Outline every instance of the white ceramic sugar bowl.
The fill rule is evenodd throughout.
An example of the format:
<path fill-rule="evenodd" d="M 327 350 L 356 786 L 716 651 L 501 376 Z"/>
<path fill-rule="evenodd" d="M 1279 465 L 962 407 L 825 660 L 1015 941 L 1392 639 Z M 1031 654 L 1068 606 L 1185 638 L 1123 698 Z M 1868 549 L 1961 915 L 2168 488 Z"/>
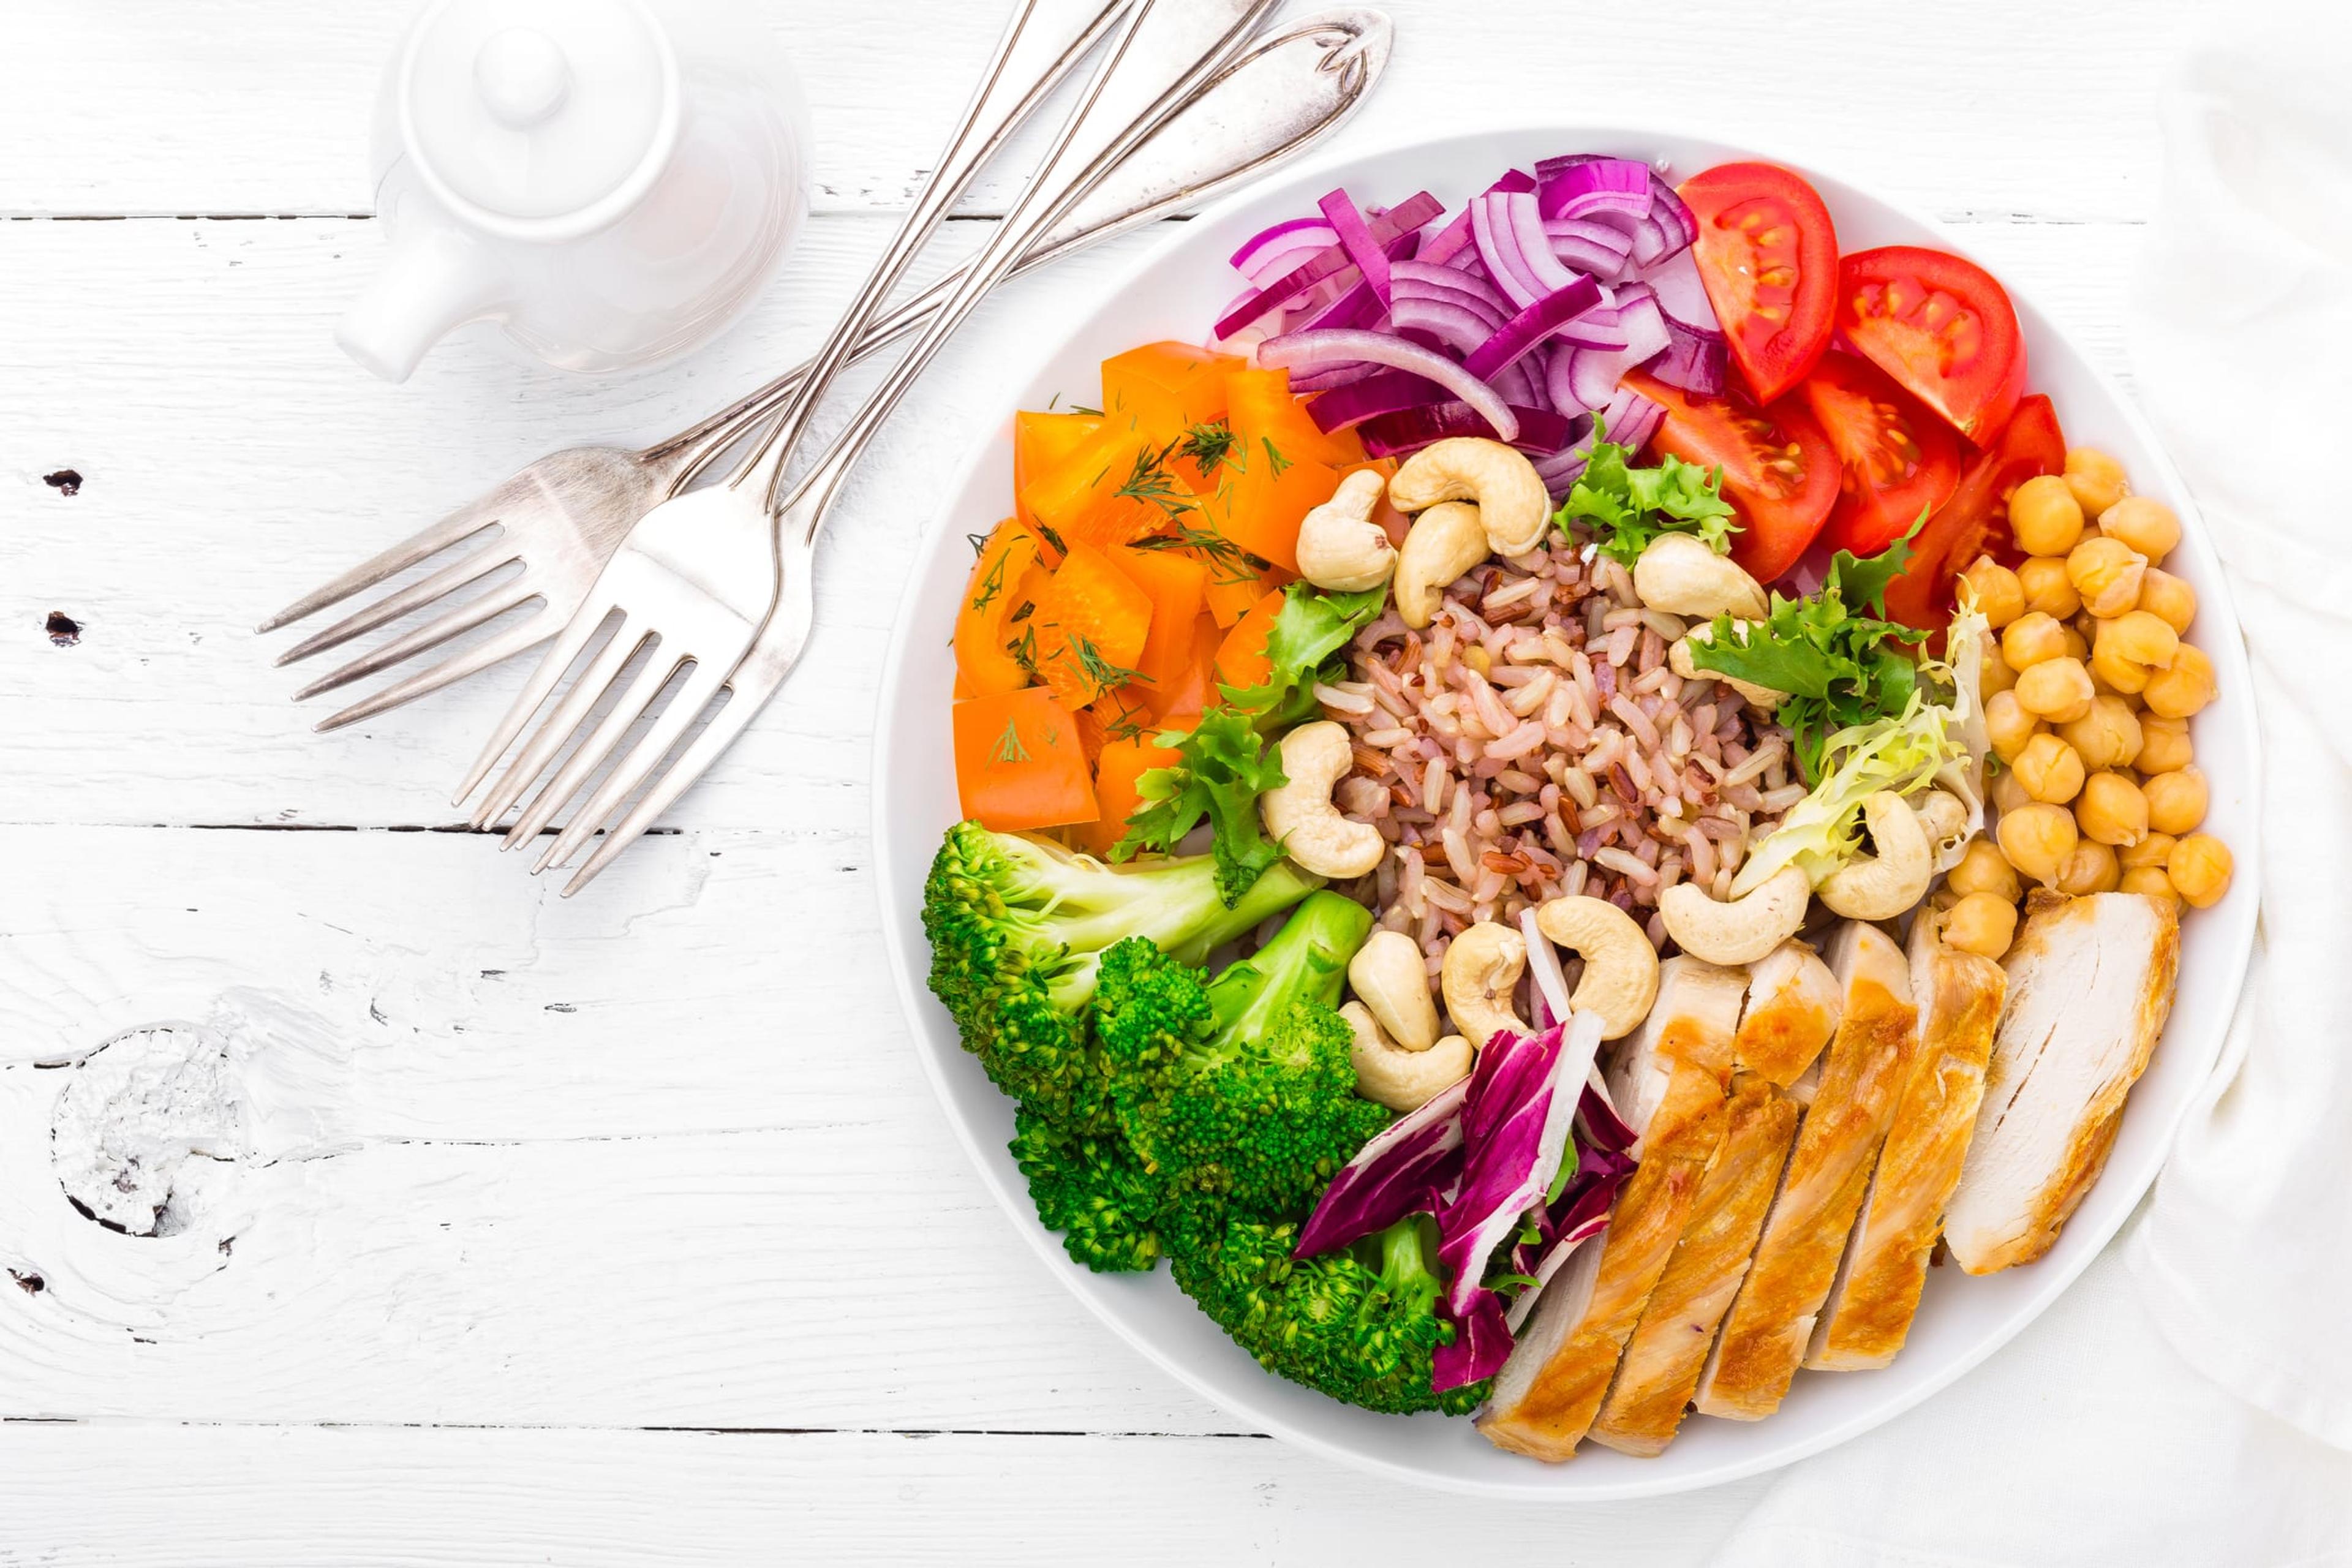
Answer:
<path fill-rule="evenodd" d="M 700 346 L 744 312 L 789 250 L 808 212 L 807 107 L 801 88 L 775 38 L 735 0 L 433 0 L 417 18 L 385 75 L 374 121 L 379 210 L 390 227 L 390 249 L 379 273 L 340 326 L 338 342 L 369 371 L 404 381 L 439 338 L 468 322 L 493 321 L 527 352 L 562 369 L 602 373 L 648 364 Z"/>

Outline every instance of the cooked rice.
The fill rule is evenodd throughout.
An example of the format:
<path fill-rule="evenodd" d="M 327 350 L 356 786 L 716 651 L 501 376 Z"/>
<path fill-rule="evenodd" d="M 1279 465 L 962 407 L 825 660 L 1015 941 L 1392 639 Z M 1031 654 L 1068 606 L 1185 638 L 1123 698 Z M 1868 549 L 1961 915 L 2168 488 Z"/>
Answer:
<path fill-rule="evenodd" d="M 1351 679 L 1317 690 L 1327 716 L 1349 729 L 1357 765 L 1334 795 L 1348 816 L 1375 826 L 1391 847 L 1376 872 L 1349 889 L 1375 910 L 1381 925 L 1415 936 L 1435 974 L 1450 938 L 1477 921 L 1514 921 L 1528 905 L 1580 892 L 1607 899 L 1644 920 L 1654 942 L 1666 941 L 1656 906 L 1664 889 L 1689 879 L 1725 897 L 1748 843 L 1806 792 L 1790 775 L 1787 734 L 1718 681 L 1675 677 L 1665 657 L 1684 623 L 1638 604 L 1627 569 L 1603 556 L 1584 559 L 1581 539 L 1507 562 L 1490 560 L 1452 585 L 1425 632 L 1409 630 L 1392 609 L 1360 634 L 1349 654 Z"/>

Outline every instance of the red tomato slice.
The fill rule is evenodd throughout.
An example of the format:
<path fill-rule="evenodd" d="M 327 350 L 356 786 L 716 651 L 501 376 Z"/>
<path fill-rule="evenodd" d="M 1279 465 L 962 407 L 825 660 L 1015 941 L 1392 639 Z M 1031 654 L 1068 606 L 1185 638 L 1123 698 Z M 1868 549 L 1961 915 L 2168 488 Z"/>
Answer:
<path fill-rule="evenodd" d="M 1980 267 L 1950 254 L 1914 247 L 1886 247 L 1845 257 L 1840 270 L 1837 325 L 1855 348 L 1980 447 L 1989 447 L 2010 421 L 2024 391 L 2027 356 L 2014 308 L 2000 283 Z"/>
<path fill-rule="evenodd" d="M 1800 399 L 1785 399 L 1766 408 L 1730 399 L 1711 398 L 1666 386 L 1638 371 L 1625 375 L 1622 384 L 1664 406 L 1666 415 L 1651 446 L 1692 463 L 1722 469 L 1724 495 L 1737 506 L 1741 531 L 1732 535 L 1732 558 L 1760 582 L 1770 583 L 1793 566 L 1825 524 L 1839 494 L 1840 467 L 1828 437 Z"/>
<path fill-rule="evenodd" d="M 1962 474 L 1959 444 L 1948 428 L 1868 363 L 1833 352 L 1824 356 L 1800 388 L 1800 395 L 1824 429 L 1843 468 L 1842 496 L 1823 537 L 1827 545 L 1866 557 L 1880 552 L 1925 513 L 1931 513 L 1950 497 Z"/>
<path fill-rule="evenodd" d="M 2008 516 L 2009 498 L 2026 479 L 2064 470 L 2065 442 L 2049 397 L 2038 395 L 2024 399 L 1992 448 L 1978 455 L 1948 501 L 1934 514 L 1913 544 L 1914 554 L 1907 571 L 1889 584 L 1885 601 L 1890 617 L 1916 628 L 1937 631 L 1948 626 L 1956 602 L 1954 578 L 1985 552 L 2012 566 L 2021 557 L 2011 536 Z"/>
<path fill-rule="evenodd" d="M 1760 403 L 1777 399 L 1805 376 L 1831 341 L 1838 274 L 1836 235 L 1828 208 L 1810 184 L 1790 170 L 1764 163 L 1731 163 L 1702 171 L 1678 188 L 1697 223 L 1694 251 L 1700 278 L 1748 386 Z"/>

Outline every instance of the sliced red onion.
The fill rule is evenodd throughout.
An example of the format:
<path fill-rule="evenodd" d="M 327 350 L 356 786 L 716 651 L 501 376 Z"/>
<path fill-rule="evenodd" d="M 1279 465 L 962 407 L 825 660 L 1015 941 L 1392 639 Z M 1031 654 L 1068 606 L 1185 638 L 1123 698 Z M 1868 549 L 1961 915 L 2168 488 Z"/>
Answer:
<path fill-rule="evenodd" d="M 1465 357 L 1489 339 L 1496 328 L 1476 306 L 1429 297 L 1397 298 L 1391 309 L 1390 320 L 1399 331 L 1428 332 L 1438 343 Z"/>
<path fill-rule="evenodd" d="M 1653 173 L 1647 164 L 1632 160 L 1597 157 L 1559 169 L 1540 183 L 1538 199 L 1543 218 L 1585 218 L 1602 212 L 1618 212 L 1638 218 L 1647 216 L 1653 205 Z"/>
<path fill-rule="evenodd" d="M 1544 225 L 1552 255 L 1568 268 L 1613 280 L 1622 279 L 1630 268 L 1632 237 L 1604 224 L 1580 219 L 1552 219 Z"/>
<path fill-rule="evenodd" d="M 1362 423 L 1381 415 L 1447 401 L 1447 389 L 1418 374 L 1394 370 L 1382 370 L 1368 377 L 1314 398 L 1307 410 L 1318 427 L 1327 433 Z"/>
<path fill-rule="evenodd" d="M 1367 420 L 1358 427 L 1370 457 L 1405 456 L 1438 440 L 1457 437 L 1498 438 L 1491 425 L 1465 403 L 1451 401 L 1402 409 Z M 1521 429 L 1513 444 L 1533 455 L 1552 452 L 1573 438 L 1570 420 L 1548 410 L 1512 405 Z"/>
<path fill-rule="evenodd" d="M 1474 379 L 1490 376 L 1506 365 L 1516 363 L 1559 329 L 1601 303 L 1601 287 L 1590 278 L 1578 278 L 1567 288 L 1555 291 L 1523 310 L 1469 357 L 1465 368 Z"/>
<path fill-rule="evenodd" d="M 1314 285 L 1356 266 L 1344 244 L 1335 244 L 1265 288 L 1218 321 L 1213 332 L 1221 341 L 1279 307 L 1287 306 Z M 1422 191 L 1365 224 L 1374 244 L 1384 247 L 1403 234 L 1418 231 L 1444 210 L 1433 195 Z"/>
<path fill-rule="evenodd" d="M 1477 252 L 1498 286 L 1517 309 L 1526 309 L 1546 292 L 1526 265 L 1510 222 L 1507 195 L 1491 193 L 1474 199 L 1470 208 Z"/>
<path fill-rule="evenodd" d="M 1290 333 L 1265 341 L 1257 351 L 1258 363 L 1270 367 L 1313 370 L 1336 363 L 1356 361 L 1383 364 L 1435 384 L 1477 410 L 1507 442 L 1518 435 L 1517 418 L 1479 374 L 1432 350 L 1374 331 L 1347 328 Z M 1323 398 L 1312 407 L 1318 424 L 1327 430 L 1337 426 L 1323 423 Z M 1359 420 L 1389 409 L 1373 407 L 1355 416 Z"/>
<path fill-rule="evenodd" d="M 1433 264 L 1425 259 L 1429 250 L 1425 247 L 1420 257 L 1391 262 L 1391 297 L 1428 296 L 1451 299 L 1463 298 L 1479 304 L 1491 312 L 1495 326 L 1499 327 L 1515 310 L 1486 277 L 1450 267 Z"/>
<path fill-rule="evenodd" d="M 1571 346 L 1567 355 L 1555 354 L 1549 368 L 1547 384 L 1556 407 L 1581 411 L 1601 408 L 1615 395 L 1618 380 L 1625 372 L 1656 356 L 1670 346 L 1664 318 L 1646 289 L 1635 293 L 1630 289 L 1617 308 L 1618 326 L 1625 341 L 1622 347 L 1608 350 Z"/>
<path fill-rule="evenodd" d="M 1364 216 L 1344 189 L 1336 189 L 1323 197 L 1318 205 L 1331 228 L 1370 287 L 1384 307 L 1390 300 L 1389 260 L 1382 244 L 1375 239 Z"/>
<path fill-rule="evenodd" d="M 1248 239 L 1230 258 L 1230 265 L 1245 275 L 1254 277 L 1268 266 L 1270 258 L 1303 249 L 1308 252 L 1318 251 L 1339 242 L 1339 237 L 1328 225 L 1318 218 L 1301 217 L 1276 224 Z"/>

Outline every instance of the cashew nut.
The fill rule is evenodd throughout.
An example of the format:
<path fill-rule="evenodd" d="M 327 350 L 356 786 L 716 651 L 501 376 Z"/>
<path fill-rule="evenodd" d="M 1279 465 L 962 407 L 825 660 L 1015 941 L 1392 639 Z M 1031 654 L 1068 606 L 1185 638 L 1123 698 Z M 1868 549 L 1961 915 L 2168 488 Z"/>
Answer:
<path fill-rule="evenodd" d="M 1368 1007 L 1385 1033 L 1408 1052 L 1427 1051 L 1438 1037 L 1438 1019 L 1420 943 L 1402 931 L 1384 930 L 1374 932 L 1355 953 L 1348 967 L 1349 984 L 1357 998 Z"/>
<path fill-rule="evenodd" d="M 1413 514 L 1446 500 L 1475 501 L 1491 552 L 1509 557 L 1527 553 L 1541 542 L 1551 521 L 1549 490 L 1528 457 L 1500 441 L 1476 437 L 1449 437 L 1436 442 L 1410 457 L 1389 483 L 1389 499 L 1399 510 Z"/>
<path fill-rule="evenodd" d="M 1741 619 L 1760 619 L 1769 612 L 1764 591 L 1751 575 L 1727 556 L 1719 555 L 1696 535 L 1679 532 L 1659 534 L 1643 552 L 1632 570 L 1635 592 L 1645 606 L 1675 615 L 1709 619 L 1727 613 Z"/>
<path fill-rule="evenodd" d="M 1621 1038 L 1643 1024 L 1656 998 L 1659 982 L 1658 954 L 1640 924 L 1618 906 L 1595 897 L 1579 896 L 1550 900 L 1536 910 L 1537 927 L 1549 941 L 1582 956 L 1584 971 L 1569 1002 L 1572 1011 L 1596 1013 L 1603 1022 L 1602 1039 Z"/>
<path fill-rule="evenodd" d="M 1946 846 L 1965 840 L 1973 831 L 1970 808 L 1956 795 L 1943 788 L 1932 788 L 1911 804 L 1933 857 Z"/>
<path fill-rule="evenodd" d="M 1692 882 L 1681 882 L 1664 890 L 1658 904 L 1668 932 L 1685 952 L 1703 961 L 1726 966 L 1751 963 L 1764 957 L 1801 926 L 1811 897 L 1811 881 L 1801 868 L 1790 864 L 1738 899 L 1718 902 Z"/>
<path fill-rule="evenodd" d="M 1283 846 L 1285 853 L 1302 868 L 1328 878 L 1341 879 L 1363 876 L 1375 869 L 1385 853 L 1387 845 L 1375 826 L 1343 818 L 1331 801 L 1332 789 L 1353 767 L 1352 746 L 1341 724 L 1320 720 L 1291 730 L 1280 742 L 1281 765 L 1287 783 L 1264 794 L 1258 803 L 1267 834 Z"/>
<path fill-rule="evenodd" d="M 1830 875 L 1817 890 L 1830 910 L 1849 919 L 1869 921 L 1890 919 L 1914 907 L 1925 896 L 1932 873 L 1930 844 L 1919 816 L 1900 794 L 1883 790 L 1865 797 L 1861 809 L 1878 853 L 1874 857 L 1858 857 Z"/>
<path fill-rule="evenodd" d="M 1525 940 L 1517 930 L 1492 921 L 1481 921 L 1468 927 L 1452 941 L 1442 965 L 1441 986 L 1448 1015 L 1454 1027 L 1482 1048 L 1498 1032 L 1526 1035 L 1532 1031 L 1513 1011 L 1513 993 L 1526 968 Z"/>
<path fill-rule="evenodd" d="M 1393 595 L 1399 614 L 1408 626 L 1417 630 L 1428 626 L 1438 606 L 1442 591 L 1490 554 L 1491 549 L 1477 507 L 1463 502 L 1447 502 L 1429 508 L 1413 521 L 1402 546 L 1395 570 Z"/>
<path fill-rule="evenodd" d="M 1335 592 L 1358 593 L 1380 587 L 1389 581 L 1396 567 L 1397 552 L 1385 531 L 1370 519 L 1382 492 L 1383 480 L 1378 472 L 1366 468 L 1349 475 L 1330 500 L 1308 511 L 1301 524 L 1295 549 L 1300 574 L 1316 586 Z"/>
<path fill-rule="evenodd" d="M 1354 1032 L 1350 1053 L 1359 1095 L 1402 1113 L 1416 1110 L 1441 1091 L 1469 1075 L 1475 1053 L 1464 1036 L 1448 1036 L 1423 1052 L 1402 1049 L 1389 1039 L 1363 1004 L 1349 1002 L 1338 1009 Z"/>
<path fill-rule="evenodd" d="M 1716 629 L 1712 621 L 1692 626 L 1686 635 L 1673 644 L 1668 651 L 1669 668 L 1684 679 L 1706 679 L 1722 681 L 1733 688 L 1747 702 L 1769 712 L 1786 697 L 1785 692 L 1696 666 L 1692 645 L 1712 642 Z M 1748 620 L 1736 620 L 1732 625 L 1744 643 Z"/>

